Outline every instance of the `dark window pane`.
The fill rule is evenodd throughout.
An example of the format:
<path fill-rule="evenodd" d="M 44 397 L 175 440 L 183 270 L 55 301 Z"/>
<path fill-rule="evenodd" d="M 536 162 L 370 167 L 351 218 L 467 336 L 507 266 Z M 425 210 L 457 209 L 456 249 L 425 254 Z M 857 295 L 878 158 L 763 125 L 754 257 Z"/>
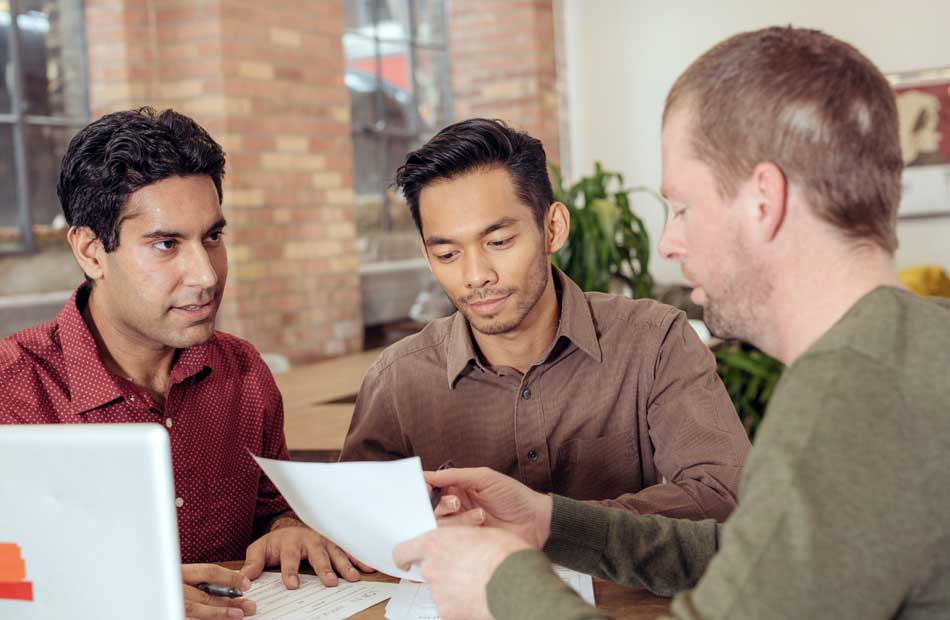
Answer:
<path fill-rule="evenodd" d="M 345 26 L 347 30 L 371 36 L 378 33 L 380 37 L 389 38 L 399 35 L 393 28 L 393 24 L 406 24 L 404 32 L 408 33 L 408 29 L 406 0 L 344 0 L 343 5 L 344 10 Z M 398 38 L 407 38 L 407 34 Z"/>
<path fill-rule="evenodd" d="M 379 82 L 378 76 L 380 72 L 376 54 L 376 43 L 375 39 L 349 33 L 344 36 L 344 51 L 346 59 L 346 68 L 345 81 L 351 97 L 351 119 L 354 129 L 358 128 L 375 127 L 382 111 L 378 109 L 377 93 Z"/>
<path fill-rule="evenodd" d="M 380 135 L 367 132 L 353 134 L 354 148 L 354 189 L 358 195 L 381 194 L 386 184 L 384 179 L 383 164 L 380 156 L 383 150 L 384 138 Z"/>
<path fill-rule="evenodd" d="M 372 130 L 381 131 L 388 129 L 403 130 L 413 127 L 412 78 L 408 48 L 404 43 L 380 42 L 381 55 L 378 64 L 375 49 L 376 41 L 358 35 L 348 34 L 344 38 L 347 67 L 345 79 L 351 98 L 351 117 L 354 131 Z"/>
<path fill-rule="evenodd" d="M 404 163 L 408 152 L 419 145 L 411 137 L 391 136 L 387 139 L 385 171 L 386 177 L 391 180 L 395 177 L 396 170 Z M 386 194 L 386 207 L 389 229 L 407 229 L 414 226 L 409 211 L 402 193 L 390 189 Z"/>
<path fill-rule="evenodd" d="M 86 104 L 83 83 L 82 14 L 80 0 L 21 0 L 17 20 L 20 42 L 20 55 L 26 113 L 32 115 L 84 118 L 86 114 Z"/>
<path fill-rule="evenodd" d="M 412 78 L 410 48 L 406 43 L 390 42 L 380 42 L 380 72 L 384 97 L 383 110 L 383 118 L 386 128 L 398 130 L 412 129 L 414 125 L 412 106 L 413 76 Z"/>
<path fill-rule="evenodd" d="M 377 35 L 380 39 L 394 41 L 408 41 L 410 37 L 410 29 L 408 0 L 377 0 L 378 4 L 377 23 Z"/>
<path fill-rule="evenodd" d="M 34 226 L 52 226 L 54 221 L 62 212 L 56 192 L 56 188 L 62 159 L 69 141 L 78 130 L 77 128 L 42 126 L 28 126 L 26 131 L 28 168 L 30 185 L 30 195 L 32 218 Z"/>
<path fill-rule="evenodd" d="M 6 6 L 0 9 L 0 71 L 3 71 L 0 75 L 0 113 L 7 113 L 11 112 L 11 95 L 13 87 L 13 68 L 10 62 L 9 48 L 10 42 L 10 30 L 11 22 L 9 10 Z"/>
<path fill-rule="evenodd" d="M 416 82 L 419 118 L 422 124 L 422 130 L 426 132 L 435 132 L 448 124 L 450 118 L 449 99 L 448 58 L 446 52 L 429 50 L 424 48 L 417 48 L 416 53 Z"/>
<path fill-rule="evenodd" d="M 12 126 L 7 124 L 0 124 L 0 251 L 20 249 L 22 240 L 19 227 L 19 215 L 16 194 L 16 177 L 14 165 Z"/>
<path fill-rule="evenodd" d="M 411 0 L 413 4 L 413 16 L 415 39 L 418 43 L 429 45 L 439 45 L 444 47 L 446 39 L 445 32 L 445 0 Z"/>
<path fill-rule="evenodd" d="M 353 31 L 372 36 L 375 32 L 375 24 L 373 20 L 372 5 L 372 0 L 343 0 L 343 4 L 345 23 L 345 28 L 349 31 Z"/>

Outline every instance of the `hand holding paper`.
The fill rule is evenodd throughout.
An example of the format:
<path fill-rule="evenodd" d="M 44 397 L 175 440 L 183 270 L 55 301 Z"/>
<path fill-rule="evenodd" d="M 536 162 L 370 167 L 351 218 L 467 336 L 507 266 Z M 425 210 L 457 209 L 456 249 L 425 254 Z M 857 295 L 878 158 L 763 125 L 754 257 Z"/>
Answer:
<path fill-rule="evenodd" d="M 392 558 L 393 549 L 397 544 L 436 528 L 436 522 L 430 505 L 419 457 L 386 462 L 309 463 L 281 461 L 254 457 L 256 461 L 281 492 L 301 520 L 361 562 L 389 575 L 423 581 L 417 566 L 404 571 L 398 568 Z"/>

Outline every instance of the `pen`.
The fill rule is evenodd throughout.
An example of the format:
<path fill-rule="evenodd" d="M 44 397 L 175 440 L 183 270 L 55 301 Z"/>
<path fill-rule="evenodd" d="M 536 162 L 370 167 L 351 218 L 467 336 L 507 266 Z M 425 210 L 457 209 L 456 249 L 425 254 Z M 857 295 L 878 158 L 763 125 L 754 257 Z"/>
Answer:
<path fill-rule="evenodd" d="M 433 487 L 430 496 L 430 502 L 433 510 L 435 510 L 441 500 L 442 492 L 442 487 Z M 436 471 L 440 471 L 446 469 L 453 468 L 454 464 L 449 460 L 442 464 Z"/>
<path fill-rule="evenodd" d="M 200 583 L 196 587 L 200 590 L 212 596 L 231 598 L 237 598 L 242 597 L 244 593 L 233 588 L 216 584 Z"/>

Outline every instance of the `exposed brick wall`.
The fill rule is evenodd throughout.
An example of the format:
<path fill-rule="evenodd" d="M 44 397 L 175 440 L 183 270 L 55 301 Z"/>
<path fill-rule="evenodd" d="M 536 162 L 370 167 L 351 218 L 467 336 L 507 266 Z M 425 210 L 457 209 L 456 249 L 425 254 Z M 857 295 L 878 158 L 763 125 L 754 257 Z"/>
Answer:
<path fill-rule="evenodd" d="M 172 107 L 195 118 L 225 147 L 228 157 L 224 207 L 229 224 L 229 282 L 218 326 L 251 340 L 262 351 L 283 353 L 298 361 L 360 350 L 362 338 L 348 94 L 343 81 L 342 2 L 314 0 L 269 3 L 247 0 L 86 0 L 86 12 L 91 102 L 94 115 L 148 104 L 158 108 Z"/>
<path fill-rule="evenodd" d="M 542 140 L 550 163 L 560 162 L 555 24 L 554 0 L 456 0 L 449 3 L 450 9 L 448 20 L 453 89 L 454 116 L 458 120 L 478 116 L 502 119 Z"/>

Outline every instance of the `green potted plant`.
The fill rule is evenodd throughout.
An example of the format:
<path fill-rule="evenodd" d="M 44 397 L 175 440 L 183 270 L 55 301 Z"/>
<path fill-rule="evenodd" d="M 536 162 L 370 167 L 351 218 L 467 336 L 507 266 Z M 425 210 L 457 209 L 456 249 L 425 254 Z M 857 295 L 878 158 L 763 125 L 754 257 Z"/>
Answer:
<path fill-rule="evenodd" d="M 753 438 L 762 420 L 768 403 L 780 378 L 784 368 L 783 364 L 752 346 L 738 341 L 725 341 L 716 345 L 713 350 L 717 363 L 717 370 L 733 402 L 739 416 L 750 438 Z"/>
<path fill-rule="evenodd" d="M 585 291 L 613 291 L 626 287 L 626 292 L 636 298 L 651 297 L 654 282 L 649 270 L 650 247 L 648 234 L 641 219 L 631 210 L 629 194 L 638 188 L 628 189 L 624 187 L 622 174 L 606 171 L 597 161 L 593 175 L 584 177 L 570 187 L 566 187 L 558 167 L 551 167 L 556 200 L 565 204 L 571 215 L 571 231 L 567 243 L 553 258 L 554 264 L 563 270 Z"/>

